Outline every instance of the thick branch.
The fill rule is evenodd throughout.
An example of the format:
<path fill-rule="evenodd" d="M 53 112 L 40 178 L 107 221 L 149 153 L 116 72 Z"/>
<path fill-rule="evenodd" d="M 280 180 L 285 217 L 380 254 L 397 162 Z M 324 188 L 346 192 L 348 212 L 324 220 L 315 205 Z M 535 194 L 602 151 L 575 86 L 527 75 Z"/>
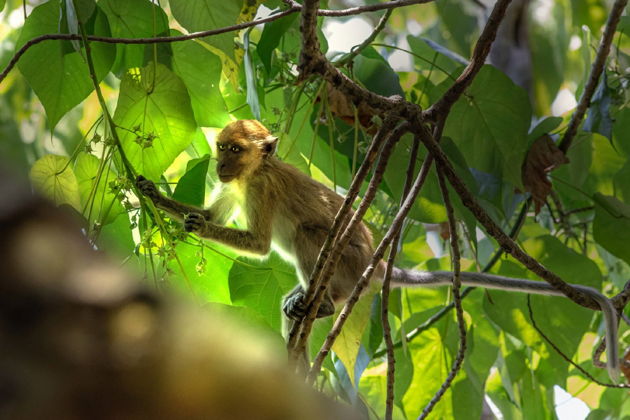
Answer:
<path fill-rule="evenodd" d="M 475 46 L 469 63 L 453 85 L 447 90 L 441 98 L 422 114 L 426 119 L 435 121 L 440 116 L 445 116 L 449 111 L 451 107 L 460 97 L 471 83 L 485 63 L 486 58 L 490 51 L 491 46 L 496 37 L 499 26 L 511 1 L 512 0 L 498 0 L 495 5 Z"/>
<path fill-rule="evenodd" d="M 605 68 L 606 59 L 609 55 L 611 46 L 615 31 L 628 0 L 616 0 L 610 13 L 598 49 L 595 61 L 592 65 L 590 75 L 575 112 L 572 116 L 567 129 L 559 145 L 560 150 L 566 154 L 574 138 L 588 108 L 593 95 L 595 91 L 600 77 Z"/>
<path fill-rule="evenodd" d="M 433 160 L 429 155 L 425 160 L 421 169 L 409 193 L 385 235 L 377 247 L 370 262 L 364 271 L 339 315 L 314 361 L 309 376 L 309 380 L 313 381 L 320 370 L 324 360 L 330 351 L 334 342 L 340 333 L 343 326 L 363 290 L 367 285 L 376 267 L 382 258 L 387 248 L 391 243 L 394 237 L 401 228 L 403 222 L 416 199 L 426 179 Z"/>
<path fill-rule="evenodd" d="M 578 304 L 594 310 L 601 310 L 600 305 L 592 297 L 580 292 L 566 283 L 556 274 L 549 270 L 532 257 L 523 251 L 490 217 L 479 204 L 456 173 L 452 165 L 440 147 L 423 126 L 419 133 L 421 140 L 439 164 L 443 166 L 444 173 L 447 178 L 460 197 L 463 203 L 473 214 L 491 236 L 496 239 L 501 247 L 524 265 L 528 269 L 549 283 L 556 289 Z"/>
<path fill-rule="evenodd" d="M 348 191 L 341 206 L 336 215 L 325 242 L 322 246 L 312 273 L 310 274 L 309 285 L 305 297 L 305 302 L 309 303 L 314 301 L 323 273 L 327 272 L 333 251 L 337 251 L 336 245 L 339 233 L 343 227 L 347 226 L 347 217 L 358 194 L 361 186 L 372 166 L 378 157 L 379 151 L 384 142 L 388 137 L 389 132 L 393 127 L 393 121 L 390 119 L 386 119 L 383 125 L 372 141 L 369 147 L 365 157 L 352 181 Z M 317 308 L 315 308 L 314 313 L 308 312 L 302 322 L 295 322 L 292 327 L 287 340 L 287 346 L 291 356 L 293 357 L 297 355 L 294 351 L 296 347 L 299 332 L 303 329 L 303 323 L 312 323 L 315 317 Z"/>
<path fill-rule="evenodd" d="M 317 285 L 313 301 L 309 302 L 310 306 L 307 315 L 303 321 L 299 337 L 296 346 L 296 354 L 300 354 L 305 346 L 313 324 L 316 315 L 320 305 L 326 295 L 326 291 L 336 267 L 343 253 L 344 248 L 348 245 L 357 227 L 361 222 L 364 216 L 375 196 L 383 176 L 392 151 L 395 145 L 408 128 L 407 124 L 403 124 L 391 132 L 381 151 L 378 164 L 371 179 L 365 194 L 359 206 L 349 222 L 340 238 L 333 248 L 332 253 L 333 257 L 324 267 L 322 276 Z M 315 287 L 312 283 L 309 288 Z"/>

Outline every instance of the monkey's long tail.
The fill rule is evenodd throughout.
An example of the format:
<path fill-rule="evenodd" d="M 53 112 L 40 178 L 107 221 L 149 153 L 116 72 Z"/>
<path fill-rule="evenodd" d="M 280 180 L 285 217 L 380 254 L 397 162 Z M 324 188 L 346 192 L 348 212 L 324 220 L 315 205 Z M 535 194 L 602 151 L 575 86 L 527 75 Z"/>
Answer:
<path fill-rule="evenodd" d="M 460 272 L 460 278 L 463 285 L 511 291 L 556 296 L 563 296 L 565 295 L 549 284 L 543 281 L 537 281 L 505 277 L 491 274 L 470 272 Z M 574 288 L 592 297 L 599 305 L 603 314 L 606 326 L 607 369 L 612 380 L 616 383 L 620 373 L 617 335 L 618 325 L 618 315 L 611 301 L 596 289 L 584 285 L 569 284 Z M 401 269 L 394 266 L 391 280 L 393 286 L 414 287 L 434 287 L 452 285 L 453 273 L 445 271 L 434 271 L 430 272 Z"/>

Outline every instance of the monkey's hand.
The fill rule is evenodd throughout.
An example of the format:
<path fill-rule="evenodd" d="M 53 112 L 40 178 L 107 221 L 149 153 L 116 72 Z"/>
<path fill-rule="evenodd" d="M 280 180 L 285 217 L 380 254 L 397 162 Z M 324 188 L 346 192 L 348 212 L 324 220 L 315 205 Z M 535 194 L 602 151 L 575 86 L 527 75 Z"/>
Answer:
<path fill-rule="evenodd" d="M 197 234 L 202 233 L 205 229 L 207 223 L 205 217 L 199 213 L 194 212 L 186 215 L 184 219 L 184 228 L 186 232 L 196 233 Z"/>
<path fill-rule="evenodd" d="M 147 179 L 141 175 L 139 175 L 136 180 L 136 185 L 139 191 L 145 196 L 155 202 L 161 198 L 161 195 L 153 181 Z"/>

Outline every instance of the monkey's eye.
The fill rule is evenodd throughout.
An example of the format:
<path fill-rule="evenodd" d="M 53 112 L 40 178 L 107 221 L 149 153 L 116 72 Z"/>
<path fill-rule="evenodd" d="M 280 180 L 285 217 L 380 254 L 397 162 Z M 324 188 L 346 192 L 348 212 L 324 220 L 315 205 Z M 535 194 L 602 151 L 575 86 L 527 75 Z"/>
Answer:
<path fill-rule="evenodd" d="M 232 152 L 237 153 L 241 151 L 242 150 L 239 146 L 233 145 L 230 149 Z"/>
<path fill-rule="evenodd" d="M 219 151 L 224 151 L 226 149 L 226 145 L 221 143 L 219 143 L 218 142 L 217 147 Z"/>

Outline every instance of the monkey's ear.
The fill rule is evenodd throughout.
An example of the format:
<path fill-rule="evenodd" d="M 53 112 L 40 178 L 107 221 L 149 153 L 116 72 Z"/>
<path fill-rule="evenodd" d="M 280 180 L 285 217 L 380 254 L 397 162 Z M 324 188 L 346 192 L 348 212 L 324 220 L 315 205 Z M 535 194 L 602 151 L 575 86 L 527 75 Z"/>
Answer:
<path fill-rule="evenodd" d="M 265 157 L 272 156 L 275 152 L 278 140 L 278 138 L 274 136 L 270 135 L 269 134 L 262 142 L 262 149 L 263 157 Z"/>

